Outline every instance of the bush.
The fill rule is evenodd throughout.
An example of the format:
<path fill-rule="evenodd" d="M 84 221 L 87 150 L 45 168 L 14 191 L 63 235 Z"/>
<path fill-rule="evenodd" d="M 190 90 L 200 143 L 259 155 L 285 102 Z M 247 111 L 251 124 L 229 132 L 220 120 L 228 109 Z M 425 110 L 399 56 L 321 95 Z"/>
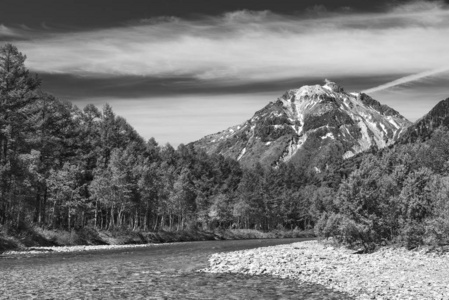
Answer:
<path fill-rule="evenodd" d="M 19 242 L 8 235 L 8 229 L 0 225 L 0 253 L 1 253 L 8 250 L 13 250 L 19 248 L 20 246 Z"/>
<path fill-rule="evenodd" d="M 375 248 L 376 240 L 376 235 L 369 224 L 365 224 L 357 223 L 353 220 L 341 214 L 332 214 L 328 217 L 324 214 L 317 223 L 315 227 L 315 232 L 319 237 L 326 238 L 332 237 L 337 242 L 348 246 L 352 248 L 363 247 L 365 252 L 371 251 Z"/>
<path fill-rule="evenodd" d="M 315 225 L 315 234 L 320 237 L 325 238 L 334 237 L 339 241 L 340 241 L 340 237 L 339 226 L 341 219 L 341 215 L 337 214 L 331 214 L 328 216 L 325 212 L 320 218 Z"/>
<path fill-rule="evenodd" d="M 437 217 L 437 218 L 426 220 L 425 225 L 425 234 L 424 243 L 436 246 L 439 245 L 444 245 L 449 244 L 449 219 L 442 217 Z"/>
<path fill-rule="evenodd" d="M 412 249 L 424 244 L 425 227 L 423 223 L 421 223 L 414 221 L 410 221 L 402 226 L 398 237 L 398 241 L 409 249 Z"/>

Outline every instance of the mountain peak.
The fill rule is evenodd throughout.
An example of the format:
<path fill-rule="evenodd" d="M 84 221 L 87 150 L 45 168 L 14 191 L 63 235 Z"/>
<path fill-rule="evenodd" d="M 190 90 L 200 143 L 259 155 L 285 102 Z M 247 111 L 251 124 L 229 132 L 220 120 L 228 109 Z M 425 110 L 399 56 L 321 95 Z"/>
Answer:
<path fill-rule="evenodd" d="M 345 92 L 344 91 L 344 89 L 340 86 L 334 82 L 331 81 L 327 79 L 325 79 L 325 85 L 323 85 L 323 88 L 325 88 L 337 93 Z"/>
<path fill-rule="evenodd" d="M 306 85 L 296 89 L 292 89 L 287 91 L 280 99 L 281 100 L 292 102 L 301 103 L 307 102 L 308 103 L 312 100 L 318 101 L 323 100 L 325 101 L 331 98 L 336 98 L 344 97 L 344 98 L 348 96 L 340 85 L 325 78 L 325 85 Z M 352 96 L 356 96 L 355 92 Z"/>
<path fill-rule="evenodd" d="M 255 113 L 253 117 L 245 122 L 218 133 L 207 136 L 196 142 L 195 146 L 206 150 L 210 153 L 219 153 L 237 159 L 245 166 L 253 166 L 257 162 L 267 165 L 275 166 L 281 162 L 289 162 L 306 165 L 321 170 L 325 167 L 328 160 L 336 157 L 348 158 L 373 147 L 382 148 L 396 142 L 398 138 L 411 123 L 393 109 L 362 93 L 346 93 L 342 87 L 330 80 L 326 80 L 324 85 L 308 85 L 295 89 L 288 90 L 284 95 Z"/>

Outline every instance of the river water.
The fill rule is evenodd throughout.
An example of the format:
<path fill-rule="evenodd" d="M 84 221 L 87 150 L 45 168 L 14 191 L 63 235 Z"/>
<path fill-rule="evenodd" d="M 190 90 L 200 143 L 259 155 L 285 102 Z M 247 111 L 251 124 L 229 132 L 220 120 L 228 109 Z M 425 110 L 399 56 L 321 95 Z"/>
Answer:
<path fill-rule="evenodd" d="M 214 241 L 151 245 L 151 247 L 87 252 L 41 254 L 28 257 L 0 257 L 0 299 L 246 299 L 351 299 L 348 295 L 331 290 L 322 286 L 267 276 L 251 276 L 231 274 L 217 274 L 199 273 L 195 271 L 207 266 L 209 256 L 214 253 L 232 251 L 284 244 L 302 241 L 308 239 L 265 239 L 263 240 Z"/>

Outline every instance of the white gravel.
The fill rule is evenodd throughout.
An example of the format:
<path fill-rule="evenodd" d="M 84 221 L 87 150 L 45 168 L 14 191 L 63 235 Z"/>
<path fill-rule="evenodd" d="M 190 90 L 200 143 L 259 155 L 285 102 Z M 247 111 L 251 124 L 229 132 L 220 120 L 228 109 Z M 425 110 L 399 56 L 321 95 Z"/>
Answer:
<path fill-rule="evenodd" d="M 402 249 L 383 248 L 373 254 L 354 254 L 351 250 L 324 245 L 313 241 L 226 253 L 213 254 L 209 259 L 210 267 L 202 271 L 216 273 L 241 273 L 254 275 L 265 274 L 286 278 L 293 278 L 303 281 L 320 284 L 333 289 L 348 293 L 358 299 L 449 299 L 449 255 L 427 254 L 423 251 L 409 251 Z"/>
<path fill-rule="evenodd" d="M 89 251 L 102 250 L 125 249 L 142 248 L 158 246 L 163 244 L 131 244 L 129 245 L 91 245 L 69 246 L 63 246 L 41 247 L 29 247 L 22 250 L 14 251 L 6 251 L 1 255 L 6 256 L 25 255 L 45 253 L 60 252 L 78 252 Z M 175 244 L 174 242 L 169 244 Z"/>

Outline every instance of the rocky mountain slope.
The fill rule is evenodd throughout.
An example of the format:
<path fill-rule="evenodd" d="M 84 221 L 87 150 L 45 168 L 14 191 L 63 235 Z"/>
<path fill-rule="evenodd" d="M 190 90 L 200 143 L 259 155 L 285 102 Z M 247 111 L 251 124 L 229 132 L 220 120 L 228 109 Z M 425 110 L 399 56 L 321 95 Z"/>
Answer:
<path fill-rule="evenodd" d="M 259 162 L 266 166 L 274 166 L 282 162 L 291 162 L 305 165 L 320 173 L 330 160 L 335 159 L 348 158 L 373 147 L 382 148 L 395 142 L 411 123 L 392 108 L 381 104 L 364 93 L 346 93 L 343 88 L 332 82 L 326 81 L 325 85 L 306 86 L 296 89 L 287 91 L 284 95 L 254 114 L 250 120 L 194 142 L 195 147 L 204 149 L 209 153 L 219 153 L 238 160 L 243 166 L 250 167 Z"/>
<path fill-rule="evenodd" d="M 441 101 L 434 107 L 423 117 L 417 121 L 405 131 L 400 140 L 400 142 L 412 142 L 421 141 L 425 140 L 430 137 L 434 130 L 441 126 L 449 127 L 449 98 Z"/>

